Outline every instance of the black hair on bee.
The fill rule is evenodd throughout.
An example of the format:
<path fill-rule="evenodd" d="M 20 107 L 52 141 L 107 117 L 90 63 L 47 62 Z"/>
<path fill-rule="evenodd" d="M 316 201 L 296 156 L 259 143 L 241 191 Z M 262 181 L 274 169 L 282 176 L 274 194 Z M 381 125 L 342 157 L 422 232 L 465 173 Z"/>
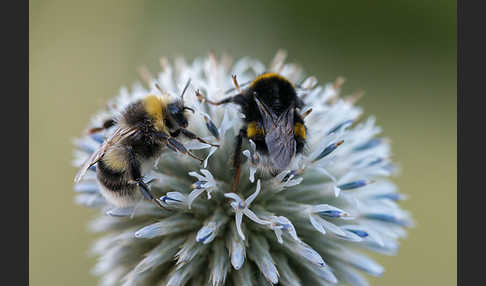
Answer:
<path fill-rule="evenodd" d="M 195 111 L 184 105 L 183 96 L 191 81 L 188 81 L 182 93 L 180 100 L 170 100 L 166 97 L 160 97 L 156 95 L 149 95 L 127 106 L 119 118 L 109 119 L 103 123 L 103 127 L 90 129 L 91 133 L 115 126 L 117 128 L 88 159 L 79 170 L 74 180 L 78 183 L 90 167 L 97 163 L 96 171 L 97 178 L 102 194 L 108 201 L 117 206 L 122 207 L 128 206 L 134 203 L 138 188 L 146 199 L 153 201 L 162 208 L 163 206 L 160 200 L 154 197 L 143 178 L 144 174 L 152 168 L 165 146 L 174 151 L 188 155 L 202 162 L 203 160 L 198 158 L 189 151 L 176 138 L 180 135 L 214 146 L 218 146 L 206 141 L 186 129 L 189 124 L 184 110 Z"/>
<path fill-rule="evenodd" d="M 299 98 L 293 85 L 288 79 L 276 73 L 264 73 L 253 80 L 246 89 L 241 90 L 233 76 L 235 88 L 239 93 L 217 102 L 210 101 L 200 93 L 196 92 L 199 99 L 214 105 L 233 103 L 239 105 L 244 116 L 244 125 L 236 138 L 233 165 L 236 169 L 233 191 L 235 192 L 239 179 L 241 160 L 241 148 L 243 138 L 251 139 L 255 143 L 257 152 L 269 159 L 265 161 L 266 166 L 275 174 L 287 168 L 296 154 L 302 153 L 305 145 L 307 128 L 304 123 L 304 117 L 297 112 L 304 106 L 303 101 Z"/>

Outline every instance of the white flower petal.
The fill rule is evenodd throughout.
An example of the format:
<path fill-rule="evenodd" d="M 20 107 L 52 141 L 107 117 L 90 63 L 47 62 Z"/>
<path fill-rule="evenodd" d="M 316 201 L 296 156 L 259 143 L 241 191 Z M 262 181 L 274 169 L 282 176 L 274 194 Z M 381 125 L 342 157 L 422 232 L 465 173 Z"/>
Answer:
<path fill-rule="evenodd" d="M 326 204 L 321 204 L 319 205 L 315 205 L 311 207 L 311 212 L 319 214 L 319 215 L 333 218 L 350 217 L 349 213 L 345 211 L 330 205 Z"/>
<path fill-rule="evenodd" d="M 241 204 L 242 200 L 237 194 L 233 193 L 227 193 L 223 195 L 225 196 L 224 197 L 230 198 L 232 199 L 239 204 L 240 202 Z"/>
<path fill-rule="evenodd" d="M 204 143 L 201 142 L 197 140 L 194 140 L 184 143 L 184 147 L 189 150 L 197 150 L 206 149 L 212 147 L 211 145 Z M 214 146 L 213 148 L 215 148 Z"/>
<path fill-rule="evenodd" d="M 310 214 L 309 217 L 310 222 L 314 228 L 318 231 L 323 234 L 326 234 L 326 232 L 323 226 L 319 221 L 317 216 Z"/>
<path fill-rule="evenodd" d="M 324 234 L 326 233 L 321 231 L 324 229 L 325 230 L 333 233 L 340 236 L 346 236 L 346 233 L 340 228 L 334 224 L 318 216 L 314 215 L 310 215 L 309 218 L 311 222 L 312 225 L 319 231 Z"/>
<path fill-rule="evenodd" d="M 295 228 L 292 223 L 289 219 L 283 216 L 279 216 L 278 218 L 277 216 L 278 221 L 283 227 L 283 229 L 289 233 L 294 240 L 299 241 L 301 241 L 300 240 L 297 235 Z"/>
<path fill-rule="evenodd" d="M 233 247 L 231 255 L 231 262 L 235 270 L 240 270 L 245 260 L 245 248 L 243 244 L 241 243 L 236 243 L 238 244 L 234 244 Z"/>
<path fill-rule="evenodd" d="M 218 148 L 213 146 L 210 149 L 209 153 L 205 159 L 203 163 L 203 167 L 206 168 L 207 166 L 208 161 L 211 156 L 215 153 Z"/>
<path fill-rule="evenodd" d="M 270 224 L 271 224 L 271 222 L 263 220 L 257 217 L 255 213 L 249 209 L 248 208 L 244 208 L 242 212 L 249 218 L 253 221 L 259 224 L 265 225 Z"/>
<path fill-rule="evenodd" d="M 214 177 L 212 175 L 210 171 L 209 173 L 209 171 L 205 169 L 201 169 L 200 171 L 206 176 L 204 177 L 208 179 L 208 181 L 214 181 Z"/>
<path fill-rule="evenodd" d="M 203 226 L 198 232 L 196 238 L 197 241 L 202 243 L 207 244 L 213 241 L 214 237 L 215 237 L 214 232 L 216 227 L 214 223 L 210 223 L 210 224 Z"/>
<path fill-rule="evenodd" d="M 244 150 L 242 153 L 243 155 L 249 159 L 251 159 L 251 154 L 249 150 Z"/>
<path fill-rule="evenodd" d="M 160 198 L 160 200 L 169 205 L 177 205 L 181 206 L 185 205 L 186 201 L 186 196 L 183 194 L 179 192 L 168 192 L 168 193 Z M 191 202 L 192 204 L 192 200 L 193 200 L 192 198 Z"/>
<path fill-rule="evenodd" d="M 245 240 L 245 236 L 242 230 L 241 224 L 242 224 L 243 213 L 239 211 L 238 210 L 235 214 L 235 218 L 237 230 L 242 240 Z"/>
<path fill-rule="evenodd" d="M 205 177 L 197 173 L 197 172 L 192 171 L 188 173 L 191 176 L 195 177 L 199 180 L 201 180 L 201 181 L 206 179 Z"/>
<path fill-rule="evenodd" d="M 255 174 L 257 170 L 257 168 L 252 166 L 250 166 L 249 170 L 250 174 L 249 172 L 249 178 L 250 182 L 252 182 L 253 183 L 255 179 Z"/>
<path fill-rule="evenodd" d="M 188 207 L 190 209 L 191 209 L 192 203 L 199 195 L 205 191 L 205 189 L 194 189 L 189 195 L 187 199 Z"/>
<path fill-rule="evenodd" d="M 246 207 L 247 206 L 249 206 L 258 195 L 260 193 L 261 185 L 260 180 L 258 180 L 257 183 L 256 191 L 250 196 L 245 200 Z"/>

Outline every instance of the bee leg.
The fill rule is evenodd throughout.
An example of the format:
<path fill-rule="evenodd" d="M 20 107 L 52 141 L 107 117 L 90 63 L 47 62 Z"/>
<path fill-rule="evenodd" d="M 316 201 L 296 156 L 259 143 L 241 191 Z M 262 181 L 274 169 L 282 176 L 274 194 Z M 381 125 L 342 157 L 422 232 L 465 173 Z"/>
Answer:
<path fill-rule="evenodd" d="M 232 192 L 236 192 L 237 187 L 240 179 L 241 169 L 241 152 L 243 137 L 246 137 L 246 129 L 242 128 L 236 138 L 234 154 L 233 155 L 233 167 L 236 168 L 236 172 L 232 188 Z"/>
<path fill-rule="evenodd" d="M 219 105 L 229 103 L 234 101 L 235 97 L 239 95 L 231 96 L 216 102 L 211 100 L 207 99 L 207 97 L 200 93 L 199 90 L 196 90 L 196 95 L 197 97 L 200 101 L 204 101 L 210 104 L 218 106 L 216 105 Z"/>
<path fill-rule="evenodd" d="M 170 136 L 173 137 L 178 137 L 180 135 L 181 129 L 178 129 L 172 132 L 170 132 Z"/>
<path fill-rule="evenodd" d="M 234 73 L 232 76 L 233 83 L 237 92 L 241 93 L 241 89 L 239 84 L 236 78 L 236 76 Z"/>
<path fill-rule="evenodd" d="M 178 152 L 177 149 L 176 149 L 171 145 L 168 144 L 167 147 L 171 150 L 175 152 Z"/>
<path fill-rule="evenodd" d="M 204 160 L 197 157 L 185 148 L 183 144 L 178 141 L 174 138 L 164 132 L 160 132 L 156 134 L 162 139 L 167 141 L 167 145 L 169 149 L 180 152 L 193 158 L 199 160 L 201 164 L 205 161 Z"/>
<path fill-rule="evenodd" d="M 200 161 L 201 163 L 201 165 L 204 161 L 203 159 L 199 158 L 185 148 L 182 143 L 171 137 L 168 140 L 168 146 L 170 146 L 174 148 L 178 151 L 182 153 Z"/>
<path fill-rule="evenodd" d="M 181 133 L 185 136 L 190 139 L 196 139 L 201 142 L 205 144 L 207 144 L 215 147 L 219 147 L 219 145 L 210 143 L 199 137 L 195 134 L 185 129 L 181 128 L 182 129 L 179 129 Z"/>
<path fill-rule="evenodd" d="M 306 111 L 306 112 L 301 115 L 302 119 L 303 119 L 309 115 L 312 111 L 313 110 L 311 107 L 310 109 Z"/>
<path fill-rule="evenodd" d="M 105 120 L 102 125 L 102 127 L 94 127 L 88 130 L 89 135 L 90 134 L 93 134 L 99 132 L 103 130 L 108 129 L 116 124 L 115 120 L 112 118 Z"/>
<path fill-rule="evenodd" d="M 143 182 L 142 178 L 140 178 L 135 180 L 137 183 L 140 189 L 143 196 L 147 199 L 153 201 L 157 205 L 162 208 L 166 209 L 162 204 L 160 200 L 154 197 L 150 190 L 148 186 L 145 182 Z"/>
<path fill-rule="evenodd" d="M 250 80 L 242 84 L 239 84 L 240 89 L 242 87 L 248 86 L 246 85 L 252 84 L 250 83 L 254 80 Z M 234 88 L 231 88 L 225 91 L 225 94 L 227 94 L 236 90 L 238 89 L 236 87 L 232 87 Z"/>
<path fill-rule="evenodd" d="M 165 209 L 165 208 L 162 204 L 159 199 L 154 197 L 150 190 L 148 186 L 143 180 L 141 173 L 141 170 L 139 161 L 137 160 L 131 147 L 129 147 L 127 151 L 128 151 L 129 157 L 129 172 L 134 182 L 138 185 L 140 190 L 142 194 L 145 198 L 154 202 L 155 203 L 160 207 Z"/>

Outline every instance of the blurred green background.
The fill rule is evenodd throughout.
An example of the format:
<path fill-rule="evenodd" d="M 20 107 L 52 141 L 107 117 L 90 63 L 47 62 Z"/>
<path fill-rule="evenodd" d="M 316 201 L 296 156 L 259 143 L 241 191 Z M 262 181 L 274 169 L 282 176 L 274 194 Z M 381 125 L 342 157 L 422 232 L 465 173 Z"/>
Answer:
<path fill-rule="evenodd" d="M 296 61 L 322 81 L 332 81 L 338 76 L 346 76 L 345 95 L 361 88 L 367 93 L 358 103 L 365 108 L 365 115 L 374 114 L 385 135 L 391 138 L 395 160 L 403 170 L 396 180 L 401 190 L 410 197 L 402 205 L 413 213 L 417 226 L 411 230 L 397 257 L 373 256 L 387 268 L 383 278 L 371 278 L 372 285 L 456 285 L 456 279 L 456 44 L 456 1 L 423 0 L 335 1 L 94 1 L 36 1 L 30 0 L 30 174 L 30 285 L 94 285 L 97 280 L 88 273 L 96 260 L 87 256 L 87 251 L 95 236 L 86 231 L 87 224 L 98 212 L 75 205 L 73 201 L 72 179 L 76 170 L 71 167 L 72 149 L 71 139 L 79 135 L 95 112 L 124 85 L 131 85 L 138 77 L 135 68 L 146 64 L 153 72 L 158 71 L 158 57 L 183 55 L 190 59 L 213 50 L 219 55 L 224 51 L 234 56 L 254 56 L 268 63 L 278 48 L 287 49 L 290 61 Z"/>

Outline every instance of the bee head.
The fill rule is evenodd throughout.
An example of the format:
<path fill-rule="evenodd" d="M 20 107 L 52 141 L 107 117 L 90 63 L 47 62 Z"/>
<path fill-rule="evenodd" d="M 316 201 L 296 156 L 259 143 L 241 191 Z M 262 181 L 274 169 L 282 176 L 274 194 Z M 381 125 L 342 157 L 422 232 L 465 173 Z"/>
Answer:
<path fill-rule="evenodd" d="M 185 110 L 189 110 L 193 112 L 194 114 L 195 110 L 191 108 L 184 105 L 184 95 L 186 91 L 190 84 L 191 80 L 189 79 L 186 84 L 183 90 L 179 100 L 176 101 L 167 105 L 167 109 L 169 120 L 170 120 L 172 124 L 169 124 L 176 128 L 186 128 L 188 125 L 188 121 L 185 112 Z"/>
<path fill-rule="evenodd" d="M 168 104 L 167 108 L 169 117 L 174 124 L 179 127 L 186 128 L 188 125 L 188 121 L 185 112 L 185 110 L 189 110 L 193 112 L 194 113 L 193 109 L 184 105 L 182 101 L 178 101 L 173 103 Z"/>

